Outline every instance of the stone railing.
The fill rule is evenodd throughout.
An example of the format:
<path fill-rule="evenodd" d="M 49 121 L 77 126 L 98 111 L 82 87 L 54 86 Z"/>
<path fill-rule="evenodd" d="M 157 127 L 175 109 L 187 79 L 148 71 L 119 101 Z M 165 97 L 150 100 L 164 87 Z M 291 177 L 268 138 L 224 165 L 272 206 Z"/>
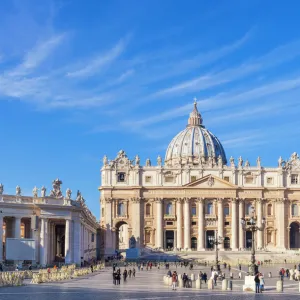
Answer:
<path fill-rule="evenodd" d="M 19 286 L 23 285 L 23 281 L 25 277 L 25 272 L 21 272 L 15 271 L 17 272 L 1 272 L 0 275 L 0 286 L 4 287 L 5 286 Z"/>

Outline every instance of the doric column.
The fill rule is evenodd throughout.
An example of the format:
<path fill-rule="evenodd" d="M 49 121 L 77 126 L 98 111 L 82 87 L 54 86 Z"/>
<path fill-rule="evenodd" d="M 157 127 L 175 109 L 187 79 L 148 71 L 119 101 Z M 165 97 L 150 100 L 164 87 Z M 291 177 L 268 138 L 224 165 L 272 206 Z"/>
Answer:
<path fill-rule="evenodd" d="M 113 249 L 113 245 L 112 224 L 112 205 L 114 202 L 112 198 L 105 198 L 105 254 L 110 255 L 111 255 L 114 253 L 115 249 Z M 84 251 L 87 249 L 86 240 L 84 240 L 84 246 L 85 244 Z M 86 237 L 86 234 L 83 235 Z"/>
<path fill-rule="evenodd" d="M 190 205 L 189 207 L 190 202 L 190 198 L 185 198 L 184 201 L 184 249 L 190 250 L 191 249 L 191 245 L 190 228 L 191 224 L 190 223 Z"/>
<path fill-rule="evenodd" d="M 204 205 L 205 199 L 201 198 L 199 198 L 198 201 L 198 241 L 197 245 L 198 251 L 205 251 L 204 236 L 205 236 L 204 227 Z"/>
<path fill-rule="evenodd" d="M 3 260 L 3 217 L 4 216 L 0 215 L 0 262 L 4 261 Z"/>
<path fill-rule="evenodd" d="M 80 247 L 81 235 L 81 225 L 80 220 L 76 220 L 74 223 L 74 244 L 73 242 L 74 263 L 75 263 L 80 266 L 81 264 L 81 251 Z"/>
<path fill-rule="evenodd" d="M 262 203 L 263 199 L 259 198 L 257 200 L 256 198 L 257 208 L 257 225 L 260 229 L 262 226 Z M 259 230 L 257 232 L 257 249 L 259 250 L 263 248 L 263 231 Z"/>
<path fill-rule="evenodd" d="M 142 198 L 138 197 L 137 198 L 133 198 L 131 199 L 132 203 L 132 218 L 133 224 L 132 222 L 133 236 L 135 237 L 136 241 L 136 246 L 138 247 L 142 246 L 144 241 L 142 240 L 141 235 L 141 204 Z"/>
<path fill-rule="evenodd" d="M 14 230 L 14 238 L 18 238 L 18 240 L 21 236 L 21 218 L 19 217 L 15 217 Z"/>
<path fill-rule="evenodd" d="M 224 229 L 224 219 L 223 204 L 223 200 L 222 198 L 218 198 L 217 200 L 218 212 L 218 235 L 219 237 L 224 238 L 224 233 L 223 235 Z M 224 243 L 222 243 L 219 248 L 220 250 L 224 250 Z"/>
<path fill-rule="evenodd" d="M 161 249 L 162 247 L 163 249 L 163 226 L 162 222 L 163 216 L 163 199 L 161 198 L 156 198 L 155 201 L 156 201 L 157 215 L 157 219 L 156 238 L 156 247 Z"/>
<path fill-rule="evenodd" d="M 41 220 L 40 243 L 40 258 L 39 256 L 40 262 L 43 266 L 47 264 L 47 245 L 48 227 L 48 220 L 43 218 Z"/>
<path fill-rule="evenodd" d="M 231 247 L 233 251 L 237 251 L 238 249 L 238 231 L 237 233 L 238 226 L 238 222 L 237 205 L 237 199 L 233 198 L 231 202 L 232 214 L 231 228 L 232 236 L 232 243 Z"/>
<path fill-rule="evenodd" d="M 287 227 L 285 224 L 285 198 L 280 198 L 276 200 L 277 209 L 277 213 L 276 217 L 277 221 L 277 229 L 276 248 L 284 250 L 286 248 L 285 243 Z"/>
<path fill-rule="evenodd" d="M 245 233 L 242 225 L 240 221 L 238 222 L 239 230 L 239 246 L 240 250 L 243 250 L 245 247 Z M 239 220 L 245 217 L 244 214 L 244 199 L 239 199 Z"/>
<path fill-rule="evenodd" d="M 177 200 L 176 198 L 176 210 L 177 216 L 176 214 L 177 220 L 177 241 L 176 245 L 177 249 L 181 249 L 183 248 L 182 243 L 182 199 L 178 198 Z"/>
<path fill-rule="evenodd" d="M 65 263 L 71 263 L 72 261 L 72 250 L 71 243 L 72 225 L 72 221 L 67 219 L 66 221 L 65 230 Z"/>

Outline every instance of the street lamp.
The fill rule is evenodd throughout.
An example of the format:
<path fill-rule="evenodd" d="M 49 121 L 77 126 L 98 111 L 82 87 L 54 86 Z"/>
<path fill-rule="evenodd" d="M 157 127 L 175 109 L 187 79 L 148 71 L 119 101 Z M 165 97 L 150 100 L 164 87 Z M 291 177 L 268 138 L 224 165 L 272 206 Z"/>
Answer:
<path fill-rule="evenodd" d="M 211 246 L 215 245 L 216 247 L 216 252 L 215 265 L 215 269 L 216 271 L 220 271 L 220 268 L 218 256 L 218 245 L 223 243 L 224 239 L 223 237 L 219 236 L 218 237 L 218 232 L 216 229 L 216 233 L 215 236 L 208 236 L 208 240 Z"/>
<path fill-rule="evenodd" d="M 256 262 L 255 255 L 255 234 L 253 234 L 257 231 L 261 231 L 264 229 L 265 223 L 265 218 L 262 218 L 262 223 L 261 227 L 257 226 L 257 219 L 254 215 L 255 213 L 255 209 L 253 205 L 251 208 L 251 217 L 249 221 L 247 222 L 246 222 L 245 218 L 241 218 L 240 222 L 244 231 L 251 231 L 252 233 L 252 242 L 251 257 L 249 267 L 249 275 L 254 276 L 256 272 L 256 267 L 255 260 Z"/>

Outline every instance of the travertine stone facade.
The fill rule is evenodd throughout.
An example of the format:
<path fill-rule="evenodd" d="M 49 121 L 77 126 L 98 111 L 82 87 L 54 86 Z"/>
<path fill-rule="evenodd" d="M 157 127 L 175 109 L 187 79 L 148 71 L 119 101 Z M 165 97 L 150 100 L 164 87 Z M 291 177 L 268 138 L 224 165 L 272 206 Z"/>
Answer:
<path fill-rule="evenodd" d="M 64 197 L 59 186 L 63 183 L 58 179 L 53 181 L 53 188 L 50 192 L 49 196 L 46 195 L 46 187 L 41 187 L 39 196 L 36 186 L 33 190 L 33 196 L 24 196 L 21 192 L 21 188 L 17 186 L 16 191 L 16 195 L 9 195 L 5 193 L 4 186 L 0 183 L 0 261 L 7 261 L 6 244 L 7 238 L 12 238 L 26 240 L 34 240 L 35 258 L 32 262 L 33 264 L 37 263 L 43 265 L 54 264 L 60 262 L 81 264 L 82 262 L 91 260 L 96 258 L 96 236 L 99 225 L 96 219 L 86 206 L 85 201 L 78 190 L 76 200 L 71 199 L 71 190 L 68 188 Z M 15 250 L 16 257 L 21 253 Z"/>
<path fill-rule="evenodd" d="M 224 244 L 220 246 L 221 250 L 239 251 L 251 247 L 252 241 L 251 233 L 243 231 L 239 218 L 249 219 L 252 205 L 254 207 L 258 225 L 262 224 L 262 218 L 266 219 L 265 229 L 256 233 L 256 249 L 265 250 L 300 248 L 299 228 L 300 182 L 300 160 L 297 153 L 293 153 L 287 162 L 280 157 L 276 167 L 263 167 L 259 156 L 254 167 L 239 157 L 237 165 L 232 157 L 228 161 L 220 141 L 202 125 L 202 118 L 195 103 L 186 128 L 173 138 L 167 149 L 164 165 L 159 155 L 155 166 L 147 159 L 145 166 L 141 166 L 139 156 L 131 161 L 122 149 L 115 159 L 110 161 L 104 156 L 101 174 L 101 225 L 105 232 L 105 242 L 106 254 L 114 253 L 115 249 L 128 247 L 126 240 L 132 236 L 136 238 L 138 246 L 163 249 L 172 248 L 203 251 L 211 247 L 208 242 L 208 237 L 217 233 L 224 238 Z M 127 235 L 124 243 L 124 234 L 120 234 L 120 227 L 125 225 Z"/>

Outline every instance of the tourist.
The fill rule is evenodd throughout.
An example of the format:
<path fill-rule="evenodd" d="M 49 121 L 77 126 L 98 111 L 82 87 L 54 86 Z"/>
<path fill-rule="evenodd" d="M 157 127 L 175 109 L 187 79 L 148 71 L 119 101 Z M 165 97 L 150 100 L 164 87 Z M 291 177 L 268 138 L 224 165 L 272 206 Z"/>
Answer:
<path fill-rule="evenodd" d="M 113 284 L 116 285 L 117 281 L 117 273 L 114 269 L 113 271 Z"/>
<path fill-rule="evenodd" d="M 31 271 L 32 269 L 32 264 L 31 266 L 30 264 L 28 269 Z M 2 267 L 2 263 L 0 269 L 1 272 Z"/>
<path fill-rule="evenodd" d="M 199 273 L 199 278 L 201 282 L 203 279 L 202 280 L 203 274 L 201 270 Z"/>
<path fill-rule="evenodd" d="M 286 277 L 289 278 L 290 274 L 290 273 L 289 269 L 286 269 Z"/>
<path fill-rule="evenodd" d="M 168 270 L 167 275 L 167 276 L 171 277 L 172 275 L 171 270 Z"/>
<path fill-rule="evenodd" d="M 241 272 L 241 264 L 239 264 L 239 269 Z"/>
<path fill-rule="evenodd" d="M 91 271 L 93 274 L 93 265 L 91 263 L 90 269 L 91 267 Z"/>
<path fill-rule="evenodd" d="M 268 274 L 269 279 L 270 278 L 272 278 L 272 273 L 270 271 Z"/>
<path fill-rule="evenodd" d="M 255 292 L 258 293 L 260 292 L 260 282 L 259 273 L 257 273 L 256 272 L 255 277 L 254 279 L 256 288 Z"/>
<path fill-rule="evenodd" d="M 176 290 L 177 279 L 177 275 L 175 271 L 174 271 L 172 275 L 172 290 Z"/>
<path fill-rule="evenodd" d="M 129 278 L 131 278 L 132 272 L 132 270 L 130 268 L 128 272 Z"/>
<path fill-rule="evenodd" d="M 123 278 L 124 282 L 126 282 L 127 276 L 127 271 L 125 267 L 123 274 Z"/>
<path fill-rule="evenodd" d="M 116 281 L 118 285 L 120 285 L 121 277 L 121 272 L 119 268 L 117 271 Z"/>
<path fill-rule="evenodd" d="M 141 267 L 140 263 L 139 265 L 138 263 L 138 271 L 140 271 Z"/>
<path fill-rule="evenodd" d="M 184 273 L 182 278 L 183 282 L 183 287 L 186 288 L 188 287 L 188 275 L 187 277 L 186 273 Z"/>
<path fill-rule="evenodd" d="M 207 281 L 207 274 L 205 272 L 203 275 L 203 280 L 205 283 L 206 285 Z"/>
<path fill-rule="evenodd" d="M 213 277 L 215 287 L 217 285 L 217 281 L 218 275 L 216 271 Z"/>
<path fill-rule="evenodd" d="M 259 277 L 260 283 L 260 290 L 261 294 L 264 289 L 265 282 L 264 281 L 264 277 L 262 273 L 261 272 Z"/>
<path fill-rule="evenodd" d="M 136 268 L 133 268 L 132 273 L 133 277 L 135 277 L 136 270 L 134 269 Z"/>
<path fill-rule="evenodd" d="M 228 267 L 229 273 L 231 270 L 231 265 L 229 263 Z"/>

